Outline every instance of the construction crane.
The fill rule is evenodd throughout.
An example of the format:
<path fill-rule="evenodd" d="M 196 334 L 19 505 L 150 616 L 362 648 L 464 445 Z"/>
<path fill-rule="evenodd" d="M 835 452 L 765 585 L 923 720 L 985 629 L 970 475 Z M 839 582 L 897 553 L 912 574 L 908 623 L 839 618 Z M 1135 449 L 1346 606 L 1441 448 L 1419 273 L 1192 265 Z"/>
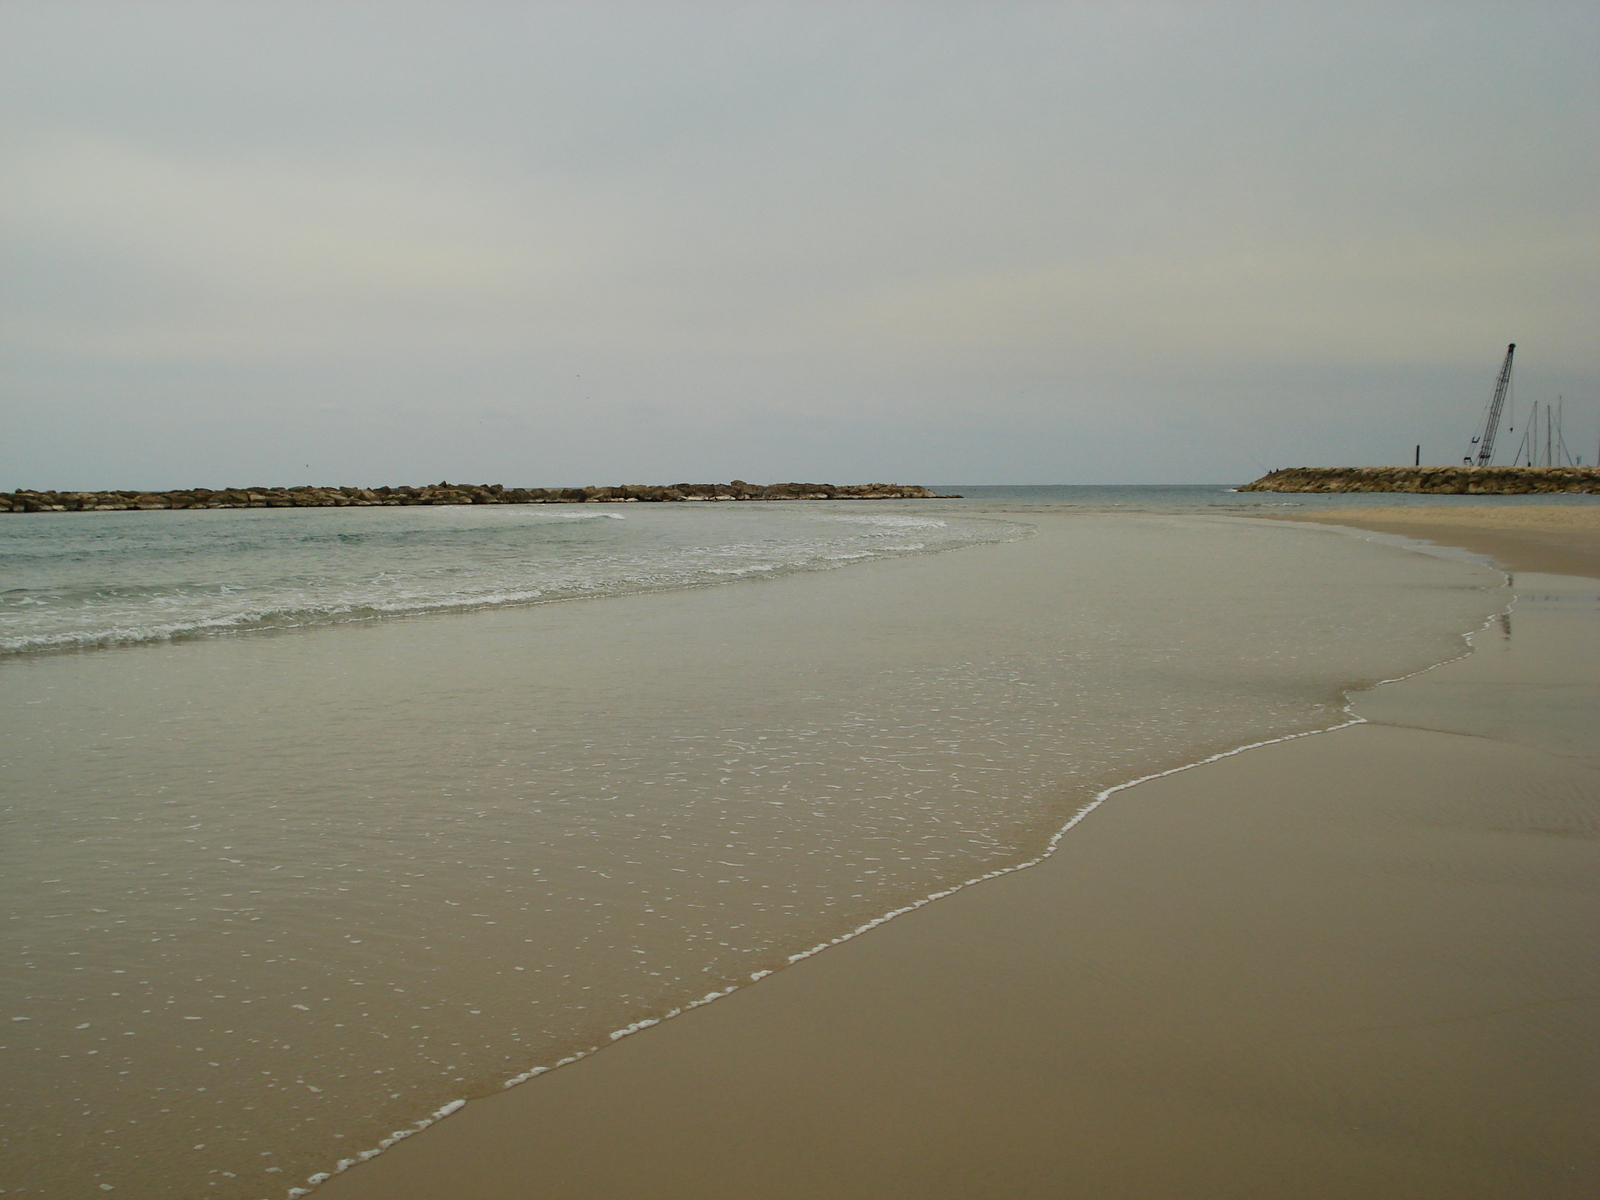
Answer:
<path fill-rule="evenodd" d="M 1509 344 L 1486 415 L 1482 432 L 1472 439 L 1472 444 L 1477 446 L 1476 465 L 1480 467 L 1487 466 L 1491 460 L 1495 441 L 1510 385 L 1515 344 Z M 1463 462 L 1471 466 L 1473 460 L 1470 454 Z"/>

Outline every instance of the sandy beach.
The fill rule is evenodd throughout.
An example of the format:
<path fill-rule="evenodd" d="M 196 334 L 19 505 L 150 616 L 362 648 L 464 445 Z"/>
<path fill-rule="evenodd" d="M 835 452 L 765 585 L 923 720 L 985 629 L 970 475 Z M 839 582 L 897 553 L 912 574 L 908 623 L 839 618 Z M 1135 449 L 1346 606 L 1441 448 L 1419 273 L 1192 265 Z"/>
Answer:
<path fill-rule="evenodd" d="M 1599 4 L 911 3 L 7 3 L 0 5 L 6 103 L 0 515 L 0 1200 L 1600 1200 L 1600 287 L 1592 225 Z"/>
<path fill-rule="evenodd" d="M 1595 525 L 1587 508 L 1544 519 L 1527 507 L 1510 513 L 1341 511 L 1337 522 L 1467 547 L 1518 571 L 1515 611 L 1476 636 L 1472 655 L 1354 698 L 1363 724 L 1248 751 L 1123 791 L 1085 820 L 1043 865 L 976 885 L 549 1076 L 482 1101 L 320 1187 L 328 1198 L 691 1197 L 1216 1197 L 1579 1198 L 1600 1190 L 1600 1066 L 1592 1033 L 1600 992 L 1596 961 L 1600 640 L 1595 637 Z"/>
<path fill-rule="evenodd" d="M 1600 505 L 1482 505 L 1463 506 L 1365 507 L 1310 514 L 1273 514 L 1271 519 L 1341 525 L 1467 549 L 1489 557 L 1510 571 L 1530 571 L 1590 577 L 1600 576 Z"/>

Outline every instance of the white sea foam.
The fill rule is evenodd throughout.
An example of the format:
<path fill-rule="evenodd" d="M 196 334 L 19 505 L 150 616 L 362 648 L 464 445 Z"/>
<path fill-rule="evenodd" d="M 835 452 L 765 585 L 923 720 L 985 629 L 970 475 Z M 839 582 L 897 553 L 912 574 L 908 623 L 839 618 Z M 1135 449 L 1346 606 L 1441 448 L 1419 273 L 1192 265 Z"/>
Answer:
<path fill-rule="evenodd" d="M 861 525 L 893 530 L 911 528 L 924 529 L 947 528 L 948 524 L 946 520 L 923 516 L 892 514 L 855 515 L 843 514 L 823 514 L 822 519 L 848 524 Z"/>

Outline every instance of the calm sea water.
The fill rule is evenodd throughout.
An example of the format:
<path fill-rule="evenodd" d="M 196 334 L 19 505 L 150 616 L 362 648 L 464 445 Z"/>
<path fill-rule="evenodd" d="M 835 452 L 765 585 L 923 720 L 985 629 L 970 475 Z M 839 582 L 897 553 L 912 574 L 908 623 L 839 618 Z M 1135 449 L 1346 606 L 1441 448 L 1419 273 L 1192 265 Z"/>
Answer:
<path fill-rule="evenodd" d="M 1236 492 L 1224 486 L 942 486 L 939 491 L 963 493 L 959 502 L 722 504 L 708 505 L 499 506 L 69 514 L 0 519 L 0 654 L 86 648 L 338 623 L 706 585 L 752 576 L 831 568 L 858 561 L 943 550 L 1026 535 L 1026 525 L 1006 524 L 1007 512 L 1056 511 L 1248 514 L 1286 510 L 1315 511 L 1361 506 L 1454 506 L 1485 503 L 1485 498 L 1384 493 L 1326 496 Z M 1600 503 L 1595 496 L 1493 497 L 1497 505 Z"/>
<path fill-rule="evenodd" d="M 1073 814 L 1106 787 L 1246 743 L 1339 724 L 1346 691 L 1459 654 L 1462 635 L 1506 603 L 1496 572 L 1315 528 L 1227 519 L 1249 509 L 1225 489 L 973 489 L 965 501 L 77 514 L 3 519 L 4 846 L 4 1195 L 280 1198 L 467 1101 L 739 986 L 924 897 L 1036 858 Z"/>

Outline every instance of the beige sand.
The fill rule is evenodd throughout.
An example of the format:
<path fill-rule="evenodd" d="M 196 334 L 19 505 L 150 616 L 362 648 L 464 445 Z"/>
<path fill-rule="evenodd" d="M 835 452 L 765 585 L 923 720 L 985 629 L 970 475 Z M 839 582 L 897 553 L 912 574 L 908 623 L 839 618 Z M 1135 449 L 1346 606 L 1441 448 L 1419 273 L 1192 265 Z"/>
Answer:
<path fill-rule="evenodd" d="M 1513 620 L 1481 635 L 1477 654 L 1358 701 L 1381 722 L 1255 750 L 1123 792 L 1079 827 L 1045 865 L 976 886 L 542 1079 L 481 1102 L 324 1186 L 330 1200 L 824 1198 L 955 1200 L 1214 1198 L 1544 1200 L 1600 1194 L 1599 956 L 1594 955 L 1600 885 L 1600 654 L 1593 582 L 1529 577 Z"/>
<path fill-rule="evenodd" d="M 1488 556 L 1511 570 L 1600 577 L 1600 504 L 1564 505 L 1539 505 L 1485 504 L 1458 507 L 1432 506 L 1349 508 L 1302 514 L 1269 514 L 1271 519 L 1333 524 L 1402 535 L 1439 544 L 1457 546 Z"/>

